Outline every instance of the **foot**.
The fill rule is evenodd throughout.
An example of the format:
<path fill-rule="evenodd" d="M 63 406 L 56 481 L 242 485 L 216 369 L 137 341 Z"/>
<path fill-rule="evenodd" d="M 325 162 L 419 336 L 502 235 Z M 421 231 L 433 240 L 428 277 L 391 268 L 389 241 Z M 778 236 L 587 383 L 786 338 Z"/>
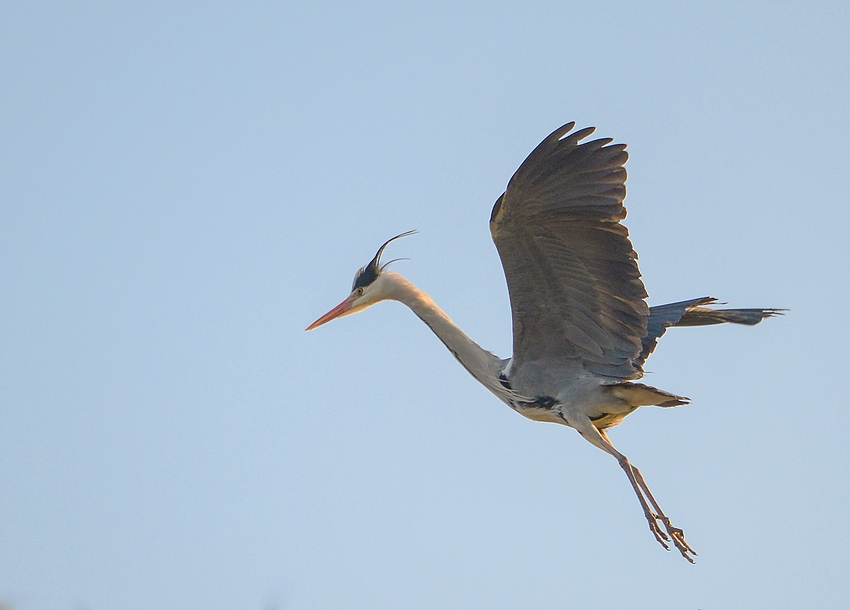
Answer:
<path fill-rule="evenodd" d="M 666 550 L 670 550 L 669 542 L 672 541 L 673 544 L 683 557 L 693 564 L 695 563 L 694 557 L 698 555 L 685 540 L 685 534 L 683 530 L 672 525 L 670 519 L 664 515 L 657 515 L 650 512 L 646 516 L 651 531 L 657 540 Z M 666 532 L 661 530 L 659 523 L 663 525 Z"/>
<path fill-rule="evenodd" d="M 683 557 L 693 564 L 695 561 L 691 555 L 696 556 L 698 555 L 686 541 L 684 531 L 673 526 L 668 517 L 661 515 L 656 518 L 663 524 L 667 534 L 664 538 L 672 539 L 675 546 L 679 551 Z"/>

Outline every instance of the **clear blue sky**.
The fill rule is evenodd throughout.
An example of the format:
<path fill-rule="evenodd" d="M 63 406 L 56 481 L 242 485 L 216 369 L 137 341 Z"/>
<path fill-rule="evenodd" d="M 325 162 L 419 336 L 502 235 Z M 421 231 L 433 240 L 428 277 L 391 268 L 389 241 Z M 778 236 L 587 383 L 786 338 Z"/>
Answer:
<path fill-rule="evenodd" d="M 850 197 L 850 10 L 845 3 L 565 3 L 150 3 L 26 3 L 4 3 L 0 17 L 0 608 L 19 610 L 53 609 L 246 608 L 289 610 L 652 608 L 657 609 L 849 607 L 850 516 L 847 379 Z M 421 233 L 393 244 L 387 256 L 411 258 L 395 267 L 428 293 L 482 346 L 508 357 L 512 340 L 506 287 L 487 225 L 491 206 L 527 153 L 552 129 L 572 119 L 629 145 L 629 227 L 652 303 L 711 295 L 737 306 L 787 307 L 790 314 L 753 328 L 675 329 L 647 364 L 649 383 L 693 399 L 687 408 L 641 410 L 612 432 L 613 441 L 643 471 L 660 501 L 700 554 L 695 567 L 655 543 L 618 464 L 568 428 L 531 422 L 510 411 L 465 373 L 424 325 L 400 304 L 386 304 L 307 334 L 303 328 L 347 295 L 352 277 L 386 238 L 412 228 Z"/>

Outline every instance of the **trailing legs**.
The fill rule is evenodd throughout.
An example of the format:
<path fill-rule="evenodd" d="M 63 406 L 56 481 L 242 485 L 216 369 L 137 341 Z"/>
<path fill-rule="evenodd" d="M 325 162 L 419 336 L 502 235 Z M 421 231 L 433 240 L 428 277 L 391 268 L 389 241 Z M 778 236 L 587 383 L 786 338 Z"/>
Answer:
<path fill-rule="evenodd" d="M 604 430 L 598 430 L 586 415 L 574 409 L 561 406 L 557 412 L 561 419 L 569 426 L 574 428 L 587 440 L 602 450 L 616 458 L 619 464 L 624 471 L 641 505 L 650 528 L 657 541 L 669 551 L 671 541 L 684 558 L 693 564 L 697 554 L 686 541 L 684 531 L 674 526 L 656 501 L 639 469 L 631 464 L 627 457 L 616 449 Z"/>

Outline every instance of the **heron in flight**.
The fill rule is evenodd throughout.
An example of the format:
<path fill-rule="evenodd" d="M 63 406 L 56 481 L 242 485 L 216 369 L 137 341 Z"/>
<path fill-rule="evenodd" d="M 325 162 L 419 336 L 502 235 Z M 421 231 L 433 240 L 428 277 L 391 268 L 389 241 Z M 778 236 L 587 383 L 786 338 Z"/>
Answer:
<path fill-rule="evenodd" d="M 575 122 L 560 127 L 542 141 L 518 168 L 492 209 L 489 228 L 502 262 L 509 290 L 513 329 L 513 357 L 503 360 L 472 341 L 426 294 L 396 272 L 387 271 L 380 258 L 389 243 L 414 231 L 404 233 L 384 242 L 371 262 L 356 273 L 349 297 L 308 327 L 309 331 L 337 318 L 357 313 L 383 300 L 397 300 L 409 307 L 431 329 L 470 374 L 514 410 L 532 420 L 562 424 L 577 430 L 586 440 L 615 458 L 628 478 L 656 540 L 668 551 L 671 543 L 690 563 L 697 554 L 659 506 L 639 469 L 615 448 L 606 432 L 641 406 L 672 407 L 689 403 L 689 399 L 635 381 L 643 377 L 643 365 L 668 327 L 730 323 L 753 325 L 782 311 L 775 309 L 716 309 L 709 307 L 717 301 L 709 296 L 650 308 L 627 228 L 619 222 L 625 218 L 626 146 L 607 138 L 583 142 L 596 128 L 590 127 L 574 131 Z"/>

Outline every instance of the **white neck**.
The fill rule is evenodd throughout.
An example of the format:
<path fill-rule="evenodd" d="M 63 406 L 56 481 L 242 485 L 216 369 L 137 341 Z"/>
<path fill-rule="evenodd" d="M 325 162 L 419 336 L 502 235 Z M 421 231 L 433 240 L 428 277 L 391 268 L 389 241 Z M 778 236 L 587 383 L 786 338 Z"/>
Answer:
<path fill-rule="evenodd" d="M 381 277 L 386 285 L 385 297 L 401 302 L 410 308 L 438 337 L 467 371 L 480 382 L 493 391 L 501 388 L 497 378 L 502 365 L 502 360 L 490 352 L 482 348 L 465 334 L 436 304 L 429 295 L 419 289 L 399 274 L 392 272 L 384 272 Z"/>

